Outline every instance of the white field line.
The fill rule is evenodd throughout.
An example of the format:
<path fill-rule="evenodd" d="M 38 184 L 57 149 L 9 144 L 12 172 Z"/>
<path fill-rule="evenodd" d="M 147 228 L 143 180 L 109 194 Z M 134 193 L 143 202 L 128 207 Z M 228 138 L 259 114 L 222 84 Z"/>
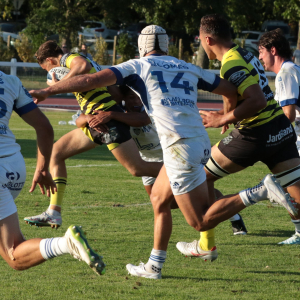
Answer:
<path fill-rule="evenodd" d="M 117 164 L 101 164 L 85 165 L 79 165 L 71 166 L 67 166 L 67 168 L 82 168 L 87 167 L 85 168 L 94 167 L 109 167 L 113 166 L 120 167 L 123 165 L 119 164 L 115 163 Z M 27 166 L 30 168 L 36 168 L 36 166 Z"/>

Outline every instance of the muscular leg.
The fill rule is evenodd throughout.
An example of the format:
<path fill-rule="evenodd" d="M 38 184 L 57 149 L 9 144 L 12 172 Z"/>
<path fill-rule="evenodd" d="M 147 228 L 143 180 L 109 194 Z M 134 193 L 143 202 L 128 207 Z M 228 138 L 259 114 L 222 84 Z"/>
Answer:
<path fill-rule="evenodd" d="M 53 146 L 53 149 L 50 164 L 50 169 L 52 177 L 55 178 L 60 177 L 67 178 L 67 172 L 66 168 L 65 161 L 68 158 L 87 151 L 96 147 L 98 145 L 93 142 L 83 133 L 81 129 L 77 128 L 61 137 Z M 59 212 L 61 211 L 61 207 L 51 203 L 50 208 Z"/>
<path fill-rule="evenodd" d="M 157 249 L 166 251 L 171 234 L 172 230 L 172 218 L 170 204 L 174 198 L 166 171 L 165 167 L 163 166 L 154 184 L 151 194 L 151 202 L 153 207 L 154 213 L 154 249 Z"/>
<path fill-rule="evenodd" d="M 39 264 L 45 261 L 40 252 L 39 246 L 41 239 L 38 238 L 26 241 L 23 236 L 21 232 L 19 226 L 18 215 L 19 214 L 15 213 L 0 221 L 0 254 L 5 261 L 14 269 L 19 270 L 24 270 Z"/>
<path fill-rule="evenodd" d="M 160 170 L 162 166 L 162 162 L 147 162 L 143 160 L 140 156 L 138 149 L 133 139 L 126 142 L 121 144 L 116 148 L 111 151 L 115 157 L 132 175 L 140 177 L 142 176 L 157 177 Z"/>

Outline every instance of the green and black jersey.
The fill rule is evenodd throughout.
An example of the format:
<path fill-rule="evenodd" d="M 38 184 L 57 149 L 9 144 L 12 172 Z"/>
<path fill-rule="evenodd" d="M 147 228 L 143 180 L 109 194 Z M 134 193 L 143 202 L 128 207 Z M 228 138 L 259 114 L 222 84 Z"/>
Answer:
<path fill-rule="evenodd" d="M 107 110 L 116 104 L 116 103 L 108 92 L 106 87 L 101 87 L 103 88 L 98 88 L 84 92 L 74 93 L 79 104 L 81 109 L 82 113 L 87 114 L 91 114 L 95 110 Z M 97 63 L 90 59 L 77 53 L 68 53 L 63 55 L 60 61 L 60 65 L 63 67 L 66 67 L 70 69 L 71 61 L 76 57 L 80 56 L 87 60 L 91 64 L 92 68 L 89 73 L 91 74 L 96 72 L 101 71 L 101 67 Z"/>
<path fill-rule="evenodd" d="M 278 116 L 284 114 L 278 103 L 274 100 L 274 96 L 268 84 L 268 80 L 265 74 L 264 69 L 259 60 L 251 53 L 236 45 L 234 45 L 223 57 L 221 70 L 220 73 L 221 77 L 231 82 L 237 87 L 238 93 L 238 105 L 244 100 L 242 96 L 247 87 L 258 83 L 264 94 L 267 101 L 267 106 L 251 117 L 239 121 L 236 125 L 236 129 L 251 128 L 260 126 L 269 122 Z"/>

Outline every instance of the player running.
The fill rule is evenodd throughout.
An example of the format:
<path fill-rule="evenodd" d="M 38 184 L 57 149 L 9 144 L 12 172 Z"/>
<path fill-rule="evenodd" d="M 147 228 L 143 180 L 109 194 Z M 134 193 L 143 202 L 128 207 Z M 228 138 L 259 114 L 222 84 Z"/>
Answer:
<path fill-rule="evenodd" d="M 61 207 L 67 182 L 67 171 L 65 161 L 68 158 L 94 148 L 98 145 L 106 144 L 108 148 L 118 161 L 134 176 L 157 176 L 162 165 L 161 163 L 148 163 L 141 159 L 137 148 L 131 137 L 129 126 L 116 120 L 111 120 L 105 126 L 109 129 L 104 133 L 100 133 L 96 130 L 88 126 L 76 129 L 64 135 L 54 144 L 50 164 L 50 170 L 57 187 L 57 193 L 51 193 L 50 204 L 47 210 L 39 215 L 24 218 L 25 222 L 31 225 L 44 226 L 49 226 L 57 228 L 62 225 Z M 80 74 L 92 74 L 101 70 L 101 67 L 93 61 L 76 53 L 66 53 L 65 55 L 55 41 L 48 41 L 41 45 L 36 53 L 36 57 L 38 62 L 43 69 L 49 71 L 53 68 L 61 66 L 70 69 L 69 73 L 62 79 L 62 81 Z M 82 112 L 88 119 L 92 119 L 92 112 L 100 110 L 114 112 L 123 112 L 111 95 L 111 92 L 117 99 L 118 95 L 118 89 L 112 88 L 108 91 L 106 87 L 89 89 L 88 91 L 79 93 L 74 93 L 79 104 Z M 57 84 L 53 73 L 53 81 L 50 85 Z M 137 124 L 143 126 L 143 122 Z"/>
<path fill-rule="evenodd" d="M 265 69 L 276 73 L 275 86 L 276 90 L 275 99 L 282 108 L 285 114 L 291 122 L 295 122 L 295 130 L 298 137 L 298 153 L 299 149 L 300 130 L 299 129 L 300 117 L 295 118 L 297 112 L 299 115 L 300 107 L 300 67 L 291 61 L 292 52 L 289 43 L 282 33 L 280 29 L 277 29 L 263 34 L 259 41 L 258 48 L 259 46 L 259 59 L 263 61 Z M 291 217 L 295 227 L 295 234 L 288 239 L 279 243 L 280 244 L 300 244 L 300 220 L 298 215 L 298 218 Z"/>
<path fill-rule="evenodd" d="M 89 245 L 81 228 L 72 224 L 63 237 L 43 239 L 39 238 L 28 240 L 25 239 L 20 229 L 17 210 L 14 200 L 20 193 L 24 185 L 26 177 L 26 171 L 24 159 L 20 151 L 20 146 L 16 143 L 15 138 L 8 125 L 13 109 L 27 123 L 35 129 L 37 136 L 38 151 L 37 160 L 37 164 L 30 191 L 32 193 L 38 183 L 42 193 L 45 194 L 45 187 L 48 196 L 56 190 L 56 186 L 48 170 L 51 152 L 53 144 L 53 129 L 45 115 L 39 110 L 29 94 L 17 77 L 6 75 L 0 71 L 0 150 L 0 182 L 0 254 L 5 261 L 14 269 L 19 270 L 24 270 L 42 263 L 49 259 L 69 253 L 75 258 L 86 262 L 96 273 L 100 275 L 105 273 L 105 265 L 101 258 Z"/>
<path fill-rule="evenodd" d="M 86 126 L 87 121 L 90 127 L 95 128 L 100 125 L 104 124 L 112 119 L 118 120 L 123 122 L 130 126 L 130 132 L 133 139 L 136 143 L 138 149 L 143 160 L 150 162 L 154 161 L 159 162 L 163 162 L 163 153 L 156 128 L 149 118 L 141 101 L 138 95 L 126 85 L 123 85 L 119 87 L 123 96 L 125 109 L 127 114 L 116 112 L 111 112 L 99 111 L 93 115 L 93 119 L 88 122 L 85 116 L 81 115 L 77 120 L 76 123 L 78 127 Z M 234 235 L 243 235 L 248 233 L 242 218 L 238 213 L 230 219 L 233 232 Z M 149 196 L 151 195 L 151 191 L 156 179 L 155 177 L 142 176 L 142 179 L 145 189 Z M 141 122 L 141 118 L 146 118 L 150 123 L 142 127 L 137 127 L 136 124 Z M 178 207 L 175 198 L 171 205 L 171 209 L 177 209 Z M 218 199 L 222 196 L 219 191 L 216 190 L 216 195 Z"/>
<path fill-rule="evenodd" d="M 31 91 L 32 95 L 40 100 L 53 94 L 74 90 L 81 91 L 88 89 L 116 84 L 127 84 L 140 96 L 146 111 L 150 118 L 155 124 L 163 151 L 164 164 L 154 184 L 151 194 L 151 200 L 154 212 L 154 244 L 148 263 L 137 266 L 130 264 L 126 266 L 128 271 L 131 275 L 155 279 L 161 279 L 161 270 L 165 261 L 167 248 L 172 229 L 172 218 L 170 206 L 174 196 L 179 207 L 189 225 L 201 232 L 200 246 L 195 253 L 204 260 L 214 260 L 218 257 L 214 238 L 214 227 L 219 223 L 231 217 L 246 207 L 268 198 L 279 203 L 288 209 L 292 214 L 296 214 L 296 210 L 290 200 L 272 176 L 267 175 L 260 185 L 242 191 L 238 194 L 223 197 L 211 205 L 214 200 L 209 199 L 214 192 L 207 185 L 204 167 L 210 156 L 210 143 L 196 105 L 198 88 L 211 92 L 224 95 L 229 99 L 236 97 L 236 88 L 230 83 L 212 73 L 168 55 L 168 36 L 163 28 L 155 25 L 150 25 L 143 29 L 138 41 L 138 45 L 141 58 L 128 61 L 97 73 L 78 76 L 39 91 Z"/>
<path fill-rule="evenodd" d="M 293 127 L 274 98 L 262 65 L 254 55 L 231 42 L 229 22 L 218 15 L 208 15 L 201 18 L 200 29 L 200 39 L 209 59 L 217 59 L 223 63 L 220 71 L 221 77 L 232 83 L 237 87 L 239 96 L 237 107 L 232 111 L 222 115 L 211 112 L 201 111 L 205 127 L 219 127 L 229 123 L 235 123 L 235 128 L 228 136 L 212 147 L 212 155 L 205 168 L 208 185 L 213 187 L 215 181 L 229 175 L 240 171 L 252 165 L 258 161 L 265 163 L 271 171 L 280 179 L 280 183 L 297 203 L 297 208 L 300 209 L 300 159 L 295 143 L 296 137 Z M 177 243 L 178 250 L 186 256 L 194 256 L 198 244 L 194 242 L 190 243 L 181 242 Z M 299 220 L 299 214 L 295 217 Z"/>

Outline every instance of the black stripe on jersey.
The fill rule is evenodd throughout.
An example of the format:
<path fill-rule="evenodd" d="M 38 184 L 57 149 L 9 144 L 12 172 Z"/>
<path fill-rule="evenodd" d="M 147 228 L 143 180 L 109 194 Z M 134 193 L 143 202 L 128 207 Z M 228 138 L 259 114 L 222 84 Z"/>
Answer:
<path fill-rule="evenodd" d="M 258 123 L 266 120 L 270 118 L 270 116 L 267 116 L 269 117 L 256 119 L 253 121 L 245 123 L 247 124 L 243 124 L 240 126 L 245 126 L 250 127 Z"/>
<path fill-rule="evenodd" d="M 84 105 L 83 109 L 82 109 L 84 113 L 86 111 L 89 104 L 96 98 L 100 96 L 105 93 L 107 93 L 107 91 L 99 91 L 95 93 L 87 100 L 86 99 L 86 103 Z M 95 103 L 99 105 L 97 107 L 102 104 L 106 103 L 112 100 L 112 98 L 113 97 L 109 96 L 103 99 L 98 101 L 99 102 Z"/>
<path fill-rule="evenodd" d="M 247 64 L 250 63 L 251 60 L 253 59 L 254 55 L 250 52 L 240 47 L 239 46 L 236 50 L 243 58 Z"/>
<path fill-rule="evenodd" d="M 94 104 L 91 110 L 91 113 L 94 109 L 95 111 L 101 104 L 106 103 L 107 103 L 112 100 L 111 96 L 109 101 L 106 101 L 106 100 L 108 98 L 103 99 L 105 100 L 104 102 L 99 102 Z M 102 109 L 100 110 L 106 110 L 104 109 L 106 108 Z"/>
<path fill-rule="evenodd" d="M 254 67 L 250 72 L 250 76 L 251 74 L 254 78 L 258 73 Z"/>
<path fill-rule="evenodd" d="M 244 69 L 248 71 L 247 68 L 246 68 L 243 66 L 236 66 L 229 69 L 229 70 L 225 72 L 224 77 L 224 79 L 228 80 L 231 75 L 238 71 L 243 70 L 244 70 Z"/>

